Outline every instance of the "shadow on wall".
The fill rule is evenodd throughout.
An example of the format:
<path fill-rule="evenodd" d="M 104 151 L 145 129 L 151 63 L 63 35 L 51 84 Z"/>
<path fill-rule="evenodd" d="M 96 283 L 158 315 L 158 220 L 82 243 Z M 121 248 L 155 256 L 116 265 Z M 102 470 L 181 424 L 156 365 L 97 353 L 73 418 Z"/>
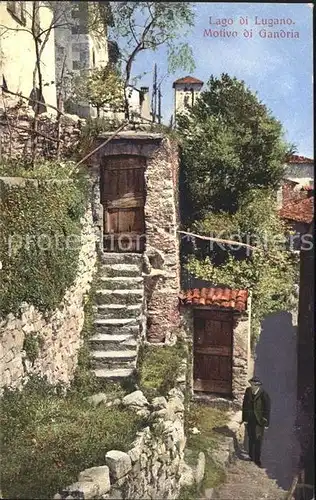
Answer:
<path fill-rule="evenodd" d="M 268 393 L 271 399 L 271 412 L 269 429 L 265 433 L 262 454 L 262 463 L 269 476 L 275 479 L 281 488 L 288 489 L 292 482 L 299 459 L 299 445 L 295 434 L 297 379 L 297 327 L 293 322 L 293 314 L 286 312 L 279 312 L 266 317 L 262 324 L 262 331 L 256 348 L 254 372 L 262 381 L 263 387 Z"/>

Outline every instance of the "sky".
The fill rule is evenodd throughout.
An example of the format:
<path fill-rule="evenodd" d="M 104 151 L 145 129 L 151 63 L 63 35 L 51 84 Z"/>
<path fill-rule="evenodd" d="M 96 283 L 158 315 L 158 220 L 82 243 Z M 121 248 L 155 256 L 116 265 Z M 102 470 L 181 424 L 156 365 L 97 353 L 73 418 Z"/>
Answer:
<path fill-rule="evenodd" d="M 186 40 L 192 48 L 196 66 L 195 70 L 189 74 L 207 83 L 211 74 L 218 78 L 223 72 L 244 81 L 251 90 L 258 93 L 258 97 L 271 110 L 273 115 L 282 123 L 287 141 L 296 145 L 298 154 L 313 158 L 313 65 L 312 4 L 252 3 L 207 3 L 194 3 L 195 24 Z M 176 79 L 188 75 L 187 71 L 180 70 L 173 74 L 168 74 L 166 48 L 161 47 L 157 52 L 145 51 L 139 54 L 135 62 L 133 71 L 134 75 L 148 72 L 136 86 L 149 86 L 152 90 L 154 62 L 158 67 L 158 81 L 165 76 L 161 88 L 162 96 L 163 123 L 168 124 L 173 111 L 174 101 L 174 90 L 171 85 Z M 264 38 L 258 34 L 263 29 L 270 32 L 278 32 L 282 29 L 291 34 L 298 33 L 298 38 Z M 204 29 L 215 31 L 237 32 L 237 37 L 213 36 L 204 36 Z M 264 19 L 287 19 L 287 24 L 271 27 L 263 26 Z M 210 23 L 210 17 L 212 23 L 222 19 L 232 19 L 232 24 L 224 28 Z M 240 17 L 248 17 L 248 26 L 240 24 Z M 244 29 L 252 30 L 252 38 L 245 38 Z"/>

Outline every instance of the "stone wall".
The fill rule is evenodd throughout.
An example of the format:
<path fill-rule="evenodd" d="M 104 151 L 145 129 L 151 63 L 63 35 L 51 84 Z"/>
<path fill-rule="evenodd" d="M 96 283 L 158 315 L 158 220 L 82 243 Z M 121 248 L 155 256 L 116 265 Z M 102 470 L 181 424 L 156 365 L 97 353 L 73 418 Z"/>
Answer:
<path fill-rule="evenodd" d="M 65 488 L 55 495 L 54 499 L 57 500 L 66 498 L 70 500 L 82 498 L 89 499 L 127 499 L 131 500 L 152 498 L 157 499 L 173 499 L 178 497 L 181 487 L 187 480 L 188 466 L 184 460 L 184 452 L 186 441 L 184 430 L 184 394 L 177 389 L 172 389 L 166 397 L 155 397 L 150 404 L 141 391 L 136 391 L 124 397 L 122 404 L 140 414 L 147 420 L 146 425 L 137 435 L 132 447 L 126 453 L 119 450 L 108 451 L 105 456 L 104 465 L 88 469 L 80 473 L 77 482 Z M 199 477 L 192 476 L 191 481 L 203 479 L 204 467 L 199 472 Z"/>
<path fill-rule="evenodd" d="M 24 19 L 19 19 L 20 5 L 15 3 L 16 15 L 11 14 L 10 2 L 0 1 L 0 64 L 1 84 L 5 81 L 8 89 L 13 92 L 20 92 L 28 98 L 33 88 L 34 70 L 36 63 L 36 54 L 34 40 L 31 33 L 33 5 L 30 1 L 23 4 Z M 55 66 L 54 29 L 50 30 L 53 19 L 53 13 L 50 5 L 44 3 L 39 6 L 36 10 L 37 20 L 43 33 L 42 40 L 45 36 L 45 44 L 40 46 L 41 54 L 41 70 L 43 86 L 43 94 L 45 101 L 56 106 L 56 81 Z M 1 106 L 2 102 L 2 98 L 5 94 L 1 93 Z"/>
<path fill-rule="evenodd" d="M 156 154 L 148 163 L 146 174 L 146 189 L 147 189 L 145 210 L 146 232 L 146 241 L 149 258 L 155 270 L 155 251 L 161 255 L 162 259 L 158 267 L 162 272 L 153 277 L 149 276 L 146 281 L 146 287 L 148 295 L 147 305 L 148 309 L 147 339 L 152 342 L 162 342 L 172 340 L 172 330 L 177 328 L 179 320 L 178 313 L 178 295 L 180 287 L 179 241 L 177 232 L 179 220 L 178 215 L 178 199 L 177 195 L 178 177 L 178 154 L 177 147 L 168 140 L 164 140 Z"/>
<path fill-rule="evenodd" d="M 147 165 L 145 175 L 146 186 L 145 217 L 145 227 L 146 245 L 144 255 L 145 284 L 147 307 L 147 341 L 154 343 L 160 343 L 173 341 L 179 326 L 178 297 L 180 286 L 180 265 L 178 229 L 179 220 L 178 205 L 178 146 L 168 138 L 156 133 L 128 131 L 121 133 L 98 151 L 88 160 L 95 180 L 95 201 L 99 196 L 99 189 L 100 167 L 107 157 L 113 155 L 136 155 L 145 157 Z M 97 222 L 102 233 L 103 223 L 102 219 L 103 209 L 96 204 L 95 214 Z M 100 145 L 112 134 L 104 134 L 95 141 L 94 148 Z"/>
<path fill-rule="evenodd" d="M 51 317 L 47 318 L 32 306 L 26 303 L 22 304 L 20 318 L 10 314 L 0 323 L 0 356 L 1 376 L 0 387 L 20 388 L 31 374 L 36 374 L 47 377 L 48 381 L 53 384 L 60 382 L 67 384 L 72 380 L 77 364 L 78 350 L 82 343 L 80 334 L 83 326 L 84 318 L 84 296 L 89 290 L 95 269 L 96 259 L 95 231 L 93 223 L 91 210 L 88 210 L 82 220 L 81 246 L 77 276 L 75 283 L 66 293 L 60 308 L 54 311 Z M 32 364 L 27 358 L 26 353 L 23 349 L 24 341 L 29 335 L 40 340 L 40 348 L 38 356 Z"/>
<path fill-rule="evenodd" d="M 301 463 L 303 468 L 305 468 L 306 482 L 314 485 L 315 480 L 313 463 L 314 451 L 314 431 L 315 425 L 314 421 L 315 407 L 315 352 L 314 348 L 315 326 L 315 286 L 314 281 L 315 259 L 315 251 L 314 246 L 311 250 L 300 251 L 300 284 L 298 318 L 297 345 L 297 419 L 296 423 L 301 450 Z M 309 234 L 314 234 L 314 222 L 309 229 Z"/>
<path fill-rule="evenodd" d="M 0 159 L 11 157 L 12 158 L 26 158 L 31 156 L 31 135 L 32 121 L 34 117 L 34 112 L 31 107 L 27 105 L 25 101 L 21 102 L 5 97 L 4 104 L 0 104 Z M 38 131 L 46 137 L 37 135 L 38 146 L 37 153 L 39 157 L 44 158 L 51 159 L 56 157 L 58 128 L 56 114 L 52 114 L 50 108 L 47 108 L 47 112 L 40 114 L 38 120 Z M 61 157 L 67 158 L 71 156 L 76 150 L 80 141 L 81 128 L 85 122 L 74 115 L 62 115 L 60 122 L 60 151 Z"/>
<path fill-rule="evenodd" d="M 232 390 L 233 400 L 239 405 L 241 406 L 246 387 L 248 386 L 250 353 L 250 323 L 248 315 L 236 315 L 234 317 L 233 344 L 232 375 Z"/>

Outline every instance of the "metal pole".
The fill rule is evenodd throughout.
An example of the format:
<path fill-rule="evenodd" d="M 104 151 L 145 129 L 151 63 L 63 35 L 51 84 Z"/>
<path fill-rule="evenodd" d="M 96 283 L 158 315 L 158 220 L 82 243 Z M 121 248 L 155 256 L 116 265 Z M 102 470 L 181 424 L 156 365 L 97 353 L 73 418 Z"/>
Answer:
<path fill-rule="evenodd" d="M 161 94 L 161 89 L 159 85 L 158 96 L 158 123 L 161 124 L 161 99 L 162 95 Z"/>

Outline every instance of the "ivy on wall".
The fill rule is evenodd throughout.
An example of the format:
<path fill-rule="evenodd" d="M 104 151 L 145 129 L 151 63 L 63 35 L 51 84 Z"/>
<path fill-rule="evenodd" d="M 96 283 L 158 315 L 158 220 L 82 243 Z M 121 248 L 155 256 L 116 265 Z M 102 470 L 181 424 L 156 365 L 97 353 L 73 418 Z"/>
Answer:
<path fill-rule="evenodd" d="M 81 218 L 84 213 L 88 197 L 88 183 L 83 171 L 79 171 L 72 162 L 57 163 L 53 162 L 43 162 L 30 171 L 24 163 L 18 164 L 7 163 L 0 165 L 0 178 L 10 175 L 24 177 L 23 183 L 17 184 L 11 183 L 7 180 L 0 180 L 0 261 L 2 265 L 0 287 L 0 313 L 3 317 L 9 313 L 17 313 L 22 302 L 28 302 L 43 312 L 52 311 L 59 305 L 67 288 L 72 285 L 76 275 L 80 248 Z"/>
<path fill-rule="evenodd" d="M 238 242 L 243 242 L 256 246 L 257 250 L 247 255 L 245 248 L 235 249 L 227 246 L 215 245 L 210 248 L 208 244 L 197 246 L 188 256 L 185 266 L 191 274 L 198 278 L 208 280 L 215 285 L 252 290 L 252 340 L 254 345 L 258 337 L 261 321 L 269 314 L 284 310 L 292 310 L 295 301 L 294 292 L 294 285 L 297 281 L 298 265 L 298 257 L 288 248 L 289 242 L 287 236 L 285 223 L 279 218 L 272 193 L 262 189 L 252 191 L 245 196 L 240 208 L 234 215 L 223 212 L 217 214 L 211 213 L 203 219 L 195 222 L 192 226 L 193 232 L 208 235 L 214 235 L 226 239 L 233 239 Z"/>
<path fill-rule="evenodd" d="M 25 355 L 28 360 L 33 364 L 38 357 L 42 348 L 43 348 L 44 344 L 44 340 L 42 336 L 34 334 L 30 334 L 26 335 L 23 345 L 23 350 L 25 351 Z"/>

